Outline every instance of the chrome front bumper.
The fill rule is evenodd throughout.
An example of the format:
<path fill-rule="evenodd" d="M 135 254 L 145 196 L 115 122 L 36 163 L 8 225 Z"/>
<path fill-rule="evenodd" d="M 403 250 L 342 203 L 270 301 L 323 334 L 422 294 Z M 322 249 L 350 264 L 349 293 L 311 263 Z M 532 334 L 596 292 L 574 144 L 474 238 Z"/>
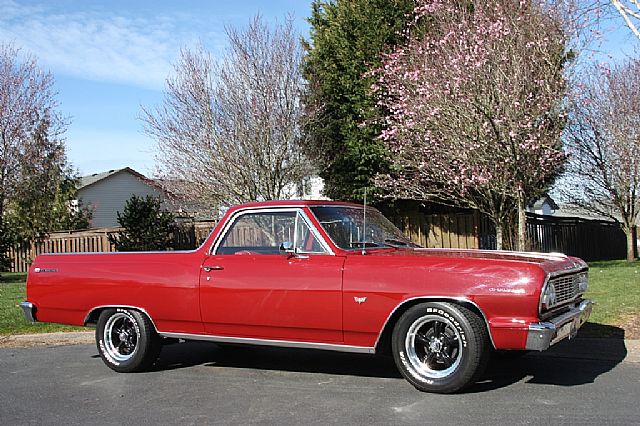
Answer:
<path fill-rule="evenodd" d="M 588 319 L 591 313 L 593 302 L 590 300 L 583 300 L 579 305 L 573 308 L 568 312 L 562 314 L 546 322 L 530 324 L 526 344 L 526 350 L 531 350 L 542 351 L 547 349 L 552 345 L 566 338 L 573 338 L 577 334 L 578 330 Z"/>
<path fill-rule="evenodd" d="M 35 315 L 34 317 L 35 310 L 35 306 L 30 302 L 25 301 L 25 302 L 20 303 L 20 307 L 21 307 L 24 313 L 26 320 L 32 322 L 36 322 Z"/>

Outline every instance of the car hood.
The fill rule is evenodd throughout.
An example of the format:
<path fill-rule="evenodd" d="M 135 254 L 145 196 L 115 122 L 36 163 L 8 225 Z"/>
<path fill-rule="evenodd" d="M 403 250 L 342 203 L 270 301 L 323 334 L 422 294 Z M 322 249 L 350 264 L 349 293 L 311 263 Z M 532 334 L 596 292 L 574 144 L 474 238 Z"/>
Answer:
<path fill-rule="evenodd" d="M 548 273 L 558 272 L 564 270 L 571 270 L 587 268 L 587 264 L 581 259 L 565 255 L 561 253 L 542 253 L 468 249 L 415 248 L 411 249 L 405 248 L 397 249 L 367 250 L 366 255 L 385 256 L 437 257 L 463 259 L 490 260 L 522 262 L 539 265 Z"/>

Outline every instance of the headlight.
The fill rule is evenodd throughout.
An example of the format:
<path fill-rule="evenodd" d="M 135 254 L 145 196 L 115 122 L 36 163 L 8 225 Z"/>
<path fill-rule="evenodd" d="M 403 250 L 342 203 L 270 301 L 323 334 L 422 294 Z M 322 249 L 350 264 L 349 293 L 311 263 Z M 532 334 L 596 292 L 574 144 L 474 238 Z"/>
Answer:
<path fill-rule="evenodd" d="M 578 287 L 578 292 L 580 293 L 584 293 L 587 291 L 588 287 L 588 276 L 587 272 L 584 272 L 577 275 L 576 279 Z"/>
<path fill-rule="evenodd" d="M 552 283 L 548 283 L 545 287 L 544 291 L 541 297 L 541 310 L 544 311 L 549 309 L 554 306 L 557 302 L 556 290 Z"/>

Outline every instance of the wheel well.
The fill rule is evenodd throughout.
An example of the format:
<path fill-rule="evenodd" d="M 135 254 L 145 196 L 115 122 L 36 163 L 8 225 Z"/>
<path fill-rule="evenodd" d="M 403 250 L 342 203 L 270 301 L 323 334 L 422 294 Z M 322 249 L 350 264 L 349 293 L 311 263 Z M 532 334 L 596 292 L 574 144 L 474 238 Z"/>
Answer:
<path fill-rule="evenodd" d="M 157 332 L 157 329 L 153 320 L 149 314 L 144 309 L 136 307 L 130 306 L 112 305 L 114 306 L 102 306 L 94 308 L 89 312 L 85 318 L 84 323 L 85 326 L 91 326 L 96 327 L 99 317 L 104 310 L 111 309 L 116 309 L 118 308 L 134 310 L 139 312 L 147 317 L 150 321 L 155 331 Z"/>
<path fill-rule="evenodd" d="M 103 310 L 108 309 L 108 307 L 103 307 L 105 308 L 98 308 L 91 310 L 84 320 L 84 325 L 87 326 L 96 326 L 97 324 L 98 319 L 100 315 Z"/>
<path fill-rule="evenodd" d="M 445 302 L 465 307 L 478 315 L 484 323 L 489 336 L 490 344 L 495 348 L 488 325 L 487 320 L 483 313 L 476 304 L 463 300 L 440 298 L 417 298 L 404 302 L 398 307 L 394 311 L 387 321 L 378 339 L 375 350 L 376 354 L 387 355 L 391 355 L 391 339 L 394 326 L 401 316 L 410 308 L 421 303 L 430 302 Z"/>

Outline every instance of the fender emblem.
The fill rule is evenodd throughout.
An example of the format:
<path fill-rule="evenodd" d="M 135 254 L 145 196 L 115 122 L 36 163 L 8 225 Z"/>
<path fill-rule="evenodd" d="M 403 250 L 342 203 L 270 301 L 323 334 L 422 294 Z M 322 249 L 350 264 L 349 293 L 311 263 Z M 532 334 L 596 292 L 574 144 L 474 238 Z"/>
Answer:
<path fill-rule="evenodd" d="M 365 302 L 367 298 L 368 297 L 354 297 L 355 302 L 359 304 L 361 304 Z"/>
<path fill-rule="evenodd" d="M 57 269 L 49 268 L 39 268 L 38 267 L 34 268 L 34 270 L 35 273 L 48 273 L 52 272 L 54 273 L 59 271 Z"/>

